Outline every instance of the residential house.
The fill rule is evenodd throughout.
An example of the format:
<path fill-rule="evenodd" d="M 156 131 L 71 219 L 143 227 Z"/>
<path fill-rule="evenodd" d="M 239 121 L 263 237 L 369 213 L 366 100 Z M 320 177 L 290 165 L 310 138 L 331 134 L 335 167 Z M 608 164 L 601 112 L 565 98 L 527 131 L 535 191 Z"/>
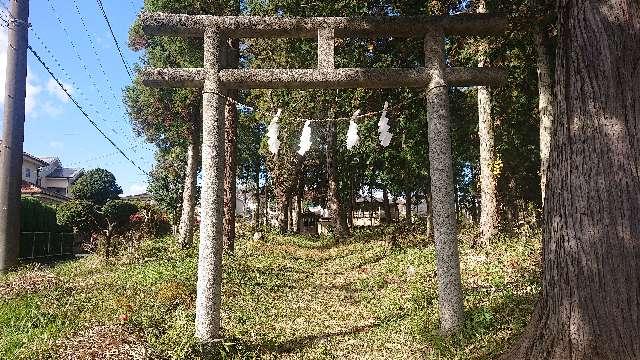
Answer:
<path fill-rule="evenodd" d="M 50 192 L 65 196 L 69 196 L 69 189 L 82 174 L 84 170 L 80 169 L 68 168 L 63 167 L 61 161 L 56 157 L 49 157 L 41 159 L 47 163 L 47 165 L 41 168 L 38 177 L 38 181 L 36 184 Z"/>
<path fill-rule="evenodd" d="M 67 168 L 63 167 L 61 161 L 56 157 L 39 158 L 28 153 L 24 152 L 23 155 L 21 191 L 23 195 L 39 198 L 44 202 L 51 203 L 57 203 L 67 201 L 69 193 L 69 188 L 81 175 L 84 170 Z"/>

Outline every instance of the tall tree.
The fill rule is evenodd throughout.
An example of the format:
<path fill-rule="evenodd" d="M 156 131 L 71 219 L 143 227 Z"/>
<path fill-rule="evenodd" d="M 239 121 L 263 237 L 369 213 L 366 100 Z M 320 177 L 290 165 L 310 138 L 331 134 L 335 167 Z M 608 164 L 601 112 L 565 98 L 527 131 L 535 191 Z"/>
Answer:
<path fill-rule="evenodd" d="M 544 216 L 542 296 L 522 340 L 506 358 L 513 359 L 640 359 L 640 216 L 640 105 L 640 71 L 640 3 L 635 0 L 612 0 L 596 2 L 584 0 L 558 0 L 558 47 L 556 57 L 556 120 L 553 124 Z"/>
<path fill-rule="evenodd" d="M 327 134 L 326 163 L 327 169 L 328 191 L 327 193 L 329 216 L 333 218 L 334 226 L 334 234 L 338 237 L 344 237 L 348 232 L 347 223 L 342 200 L 339 191 L 339 183 L 337 163 L 337 125 L 335 121 L 327 121 Z"/>
<path fill-rule="evenodd" d="M 155 164 L 149 174 L 149 178 L 148 191 L 151 195 L 155 203 L 168 217 L 171 224 L 174 235 L 182 217 L 182 205 L 185 184 L 186 158 L 183 147 L 174 147 L 167 150 L 160 150 L 155 153 Z"/>
<path fill-rule="evenodd" d="M 239 93 L 237 90 L 230 90 L 227 95 L 231 98 L 226 102 L 225 111 L 225 157 L 224 196 L 223 200 L 224 206 L 224 214 L 223 237 L 226 250 L 230 253 L 235 252 L 235 243 L 236 233 L 235 229 L 236 221 L 236 198 L 237 188 L 236 184 L 237 176 L 237 147 L 238 125 L 239 116 L 238 109 L 233 99 L 237 98 Z M 227 68 L 238 68 L 240 59 L 240 43 L 238 39 L 230 39 L 230 48 L 226 55 Z M 240 1 L 238 0 L 231 5 L 232 10 L 230 15 L 240 15 Z"/>
<path fill-rule="evenodd" d="M 480 144 L 480 183 L 481 203 L 480 226 L 480 243 L 485 247 L 498 232 L 498 215 L 497 196 L 496 177 L 493 169 L 496 161 L 494 128 L 491 110 L 491 96 L 489 87 L 481 86 L 477 89 L 478 105 L 478 114 L 479 118 L 478 129 Z M 482 41 L 479 51 L 479 67 L 483 67 L 489 64 L 488 51 L 488 42 Z M 485 0 L 479 0 L 477 3 L 477 13 L 487 13 L 487 6 Z"/>
<path fill-rule="evenodd" d="M 200 152 L 202 112 L 202 98 L 199 91 L 192 89 L 154 89 L 146 87 L 137 79 L 126 89 L 125 100 L 132 123 L 136 132 L 158 147 L 161 152 L 167 153 L 173 148 L 180 148 L 185 157 L 186 171 L 180 174 L 184 178 L 179 181 L 182 201 L 175 207 L 170 209 L 170 216 L 180 215 L 179 219 L 173 218 L 175 235 L 175 223 L 179 221 L 177 239 L 181 248 L 192 245 L 195 222 L 195 209 L 198 196 L 196 192 L 197 175 L 200 167 Z M 154 67 L 202 67 L 202 39 L 183 39 L 156 37 L 147 40 L 137 23 L 130 29 L 129 46 L 136 51 L 144 49 L 143 64 Z M 165 0 L 152 0 L 145 2 L 145 11 L 190 12 L 199 7 L 199 4 L 186 4 L 179 2 L 169 2 Z M 155 192 L 164 192 L 160 184 L 170 184 L 165 181 L 157 181 L 166 175 L 155 173 L 149 183 L 155 183 Z M 172 200 L 177 194 L 171 194 Z"/>
<path fill-rule="evenodd" d="M 187 152 L 187 159 L 184 180 L 184 187 L 182 195 L 182 209 L 179 226 L 178 239 L 178 243 L 183 249 L 191 246 L 193 241 L 195 222 L 195 207 L 197 196 L 197 177 L 200 161 L 200 125 L 201 117 L 198 113 L 193 116 L 193 124 L 190 133 L 190 137 Z"/>

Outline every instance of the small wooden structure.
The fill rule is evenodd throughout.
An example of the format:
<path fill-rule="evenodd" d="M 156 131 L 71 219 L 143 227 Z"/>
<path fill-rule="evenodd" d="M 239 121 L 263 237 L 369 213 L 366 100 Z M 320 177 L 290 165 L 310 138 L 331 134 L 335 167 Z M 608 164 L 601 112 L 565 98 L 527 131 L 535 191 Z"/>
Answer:
<path fill-rule="evenodd" d="M 319 231 L 318 230 L 318 223 L 320 219 L 320 216 L 312 212 L 308 211 L 301 214 L 299 219 L 300 223 L 300 233 L 304 235 L 318 235 Z"/>
<path fill-rule="evenodd" d="M 354 226 L 377 226 L 386 223 L 395 222 L 399 220 L 399 212 L 398 205 L 393 201 L 389 199 L 389 204 L 391 216 L 389 219 L 386 219 L 383 200 L 378 199 L 370 196 L 365 196 L 356 199 L 353 215 L 353 222 Z"/>

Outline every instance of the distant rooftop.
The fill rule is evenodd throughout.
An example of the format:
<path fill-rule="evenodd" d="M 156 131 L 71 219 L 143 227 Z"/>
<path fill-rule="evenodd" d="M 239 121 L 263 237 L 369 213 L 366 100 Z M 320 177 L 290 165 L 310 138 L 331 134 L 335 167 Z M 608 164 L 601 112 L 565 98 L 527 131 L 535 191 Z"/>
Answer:
<path fill-rule="evenodd" d="M 21 195 L 34 196 L 43 195 L 58 200 L 65 201 L 70 199 L 66 196 L 48 191 L 34 184 L 22 180 L 21 187 Z"/>
<path fill-rule="evenodd" d="M 64 168 L 57 168 L 50 174 L 46 177 L 53 178 L 73 178 L 77 176 L 81 171 L 80 169 Z"/>

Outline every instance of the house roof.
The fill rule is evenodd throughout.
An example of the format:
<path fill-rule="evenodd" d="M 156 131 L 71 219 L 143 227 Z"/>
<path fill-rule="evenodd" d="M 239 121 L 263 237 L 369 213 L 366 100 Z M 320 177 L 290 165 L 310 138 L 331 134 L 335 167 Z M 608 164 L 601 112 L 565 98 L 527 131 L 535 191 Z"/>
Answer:
<path fill-rule="evenodd" d="M 63 201 L 67 201 L 71 199 L 66 196 L 62 195 L 56 193 L 50 192 L 34 184 L 30 183 L 26 181 L 22 181 L 21 186 L 21 194 L 31 196 L 44 196 L 58 200 Z"/>
<path fill-rule="evenodd" d="M 56 160 L 60 160 L 56 157 L 42 157 L 41 159 L 45 161 L 50 164 Z"/>
<path fill-rule="evenodd" d="M 82 170 L 78 169 L 66 168 L 62 168 L 62 167 L 56 169 L 46 177 L 51 178 L 73 178 L 77 176 Z"/>

